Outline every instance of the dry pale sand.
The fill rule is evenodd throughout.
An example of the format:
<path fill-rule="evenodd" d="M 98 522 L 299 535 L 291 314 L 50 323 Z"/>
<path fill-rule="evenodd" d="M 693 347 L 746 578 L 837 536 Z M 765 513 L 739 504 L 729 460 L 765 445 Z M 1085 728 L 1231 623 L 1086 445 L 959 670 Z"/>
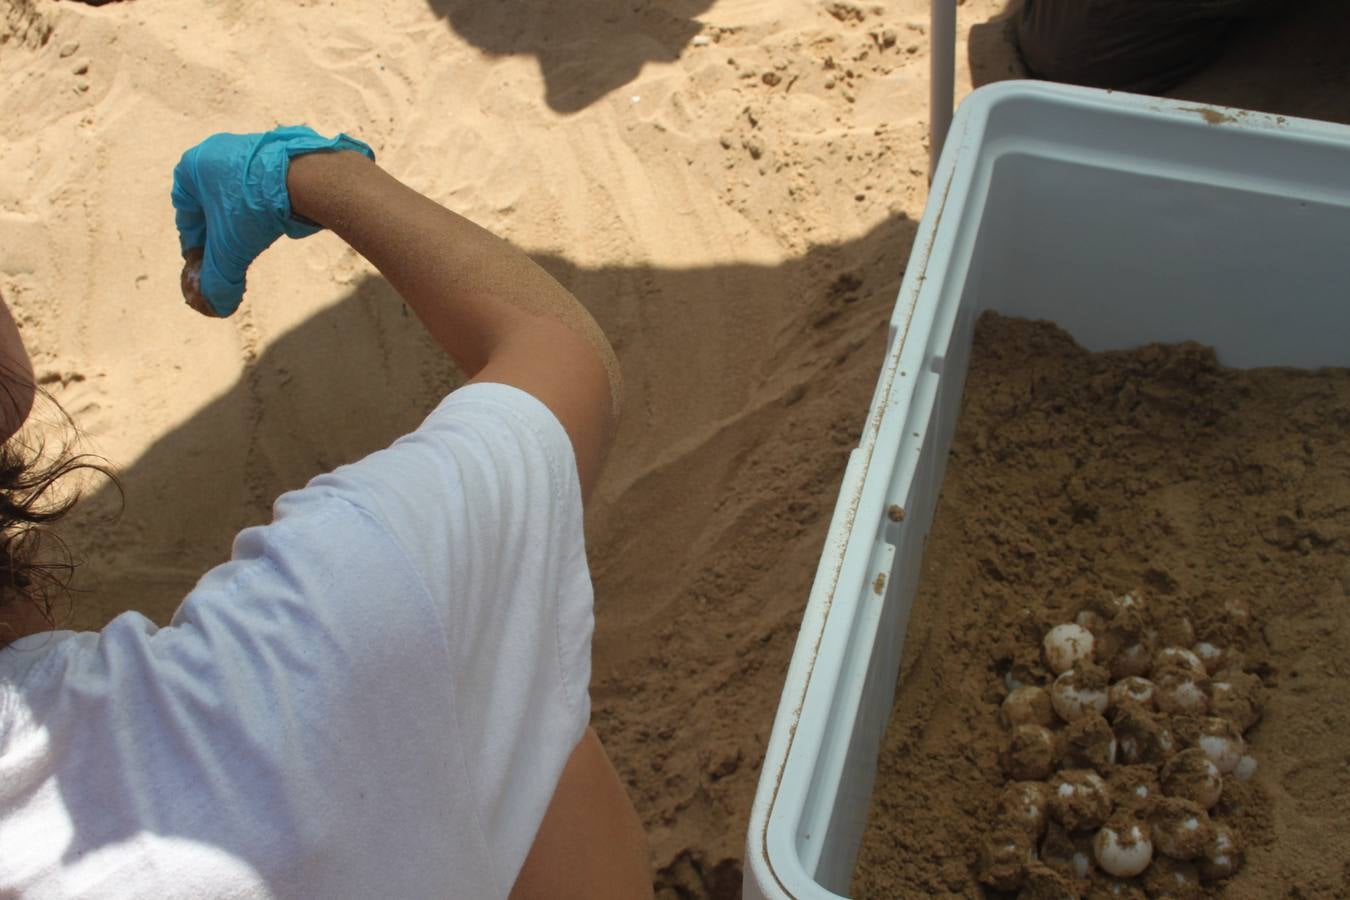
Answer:
<path fill-rule="evenodd" d="M 299 122 L 365 137 L 389 169 L 420 190 L 523 246 L 581 298 L 613 340 L 627 373 L 628 412 L 590 512 L 589 537 L 597 594 L 595 720 L 645 819 L 663 896 L 738 896 L 744 826 L 787 660 L 843 466 L 873 385 L 889 311 L 926 193 L 927 0 L 839 3 L 798 0 L 493 0 L 215 0 L 129 1 L 93 8 L 68 0 L 0 0 L 0 279 L 46 386 L 121 473 L 127 508 L 114 522 L 115 495 L 96 490 L 66 531 L 84 566 L 74 621 L 94 627 L 126 607 L 164 621 L 203 570 L 225 558 L 237 528 L 266 520 L 275 495 L 412 427 L 455 377 L 381 279 L 331 235 L 278 245 L 251 269 L 247 304 L 228 322 L 205 320 L 182 305 L 168 185 L 179 152 L 209 133 Z M 1291 113 L 1311 95 L 1330 99 L 1310 113 L 1344 118 L 1345 88 L 1332 97 L 1325 68 L 1262 50 L 1270 35 L 1254 37 L 1266 75 L 1213 75 L 1212 98 Z M 958 94 L 979 82 L 1018 75 L 991 0 L 961 4 Z M 1324 19 L 1346 18 L 1326 2 Z"/>

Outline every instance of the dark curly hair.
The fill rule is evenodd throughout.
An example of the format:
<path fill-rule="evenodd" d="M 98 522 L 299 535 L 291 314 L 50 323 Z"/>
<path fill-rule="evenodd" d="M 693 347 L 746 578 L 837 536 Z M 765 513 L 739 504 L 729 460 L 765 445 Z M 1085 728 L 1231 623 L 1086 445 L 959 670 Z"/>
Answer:
<path fill-rule="evenodd" d="M 80 500 L 78 489 L 64 494 L 54 487 L 79 470 L 92 470 L 109 479 L 121 491 L 121 487 L 102 458 L 74 451 L 79 433 L 69 415 L 51 395 L 39 388 L 36 393 L 57 412 L 62 425 L 60 446 L 53 453 L 41 427 L 26 426 L 0 444 L 0 616 L 21 603 L 32 603 L 51 627 L 58 627 L 58 618 L 53 609 L 54 602 L 67 598 L 77 563 L 61 538 L 50 528 Z M 0 646 L 13 636 L 0 617 Z M 0 384 L 7 376 L 0 370 Z"/>

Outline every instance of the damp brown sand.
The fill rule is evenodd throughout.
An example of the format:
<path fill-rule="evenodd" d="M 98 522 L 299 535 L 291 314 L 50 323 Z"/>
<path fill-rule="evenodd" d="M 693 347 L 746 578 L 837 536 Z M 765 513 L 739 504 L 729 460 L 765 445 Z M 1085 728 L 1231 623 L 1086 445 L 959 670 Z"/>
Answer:
<path fill-rule="evenodd" d="M 1142 590 L 1161 609 L 1184 612 L 1198 622 L 1221 622 L 1226 603 L 1243 603 L 1252 613 L 1245 664 L 1265 685 L 1264 717 L 1246 736 L 1260 767 L 1253 781 L 1230 786 L 1225 811 L 1247 848 L 1246 863 L 1233 878 L 1208 886 L 1208 897 L 1333 897 L 1350 895 L 1350 708 L 1343 696 L 1350 679 L 1350 612 L 1350 371 L 1229 370 L 1200 345 L 1151 346 L 1128 352 L 1088 354 L 1055 326 L 987 316 L 978 329 L 962 413 L 929 543 L 852 895 L 860 898 L 986 895 L 975 870 L 980 846 L 1006 778 L 998 762 L 1005 735 L 996 712 L 1006 690 L 1002 675 L 1053 625 L 1066 622 L 1092 597 Z"/>

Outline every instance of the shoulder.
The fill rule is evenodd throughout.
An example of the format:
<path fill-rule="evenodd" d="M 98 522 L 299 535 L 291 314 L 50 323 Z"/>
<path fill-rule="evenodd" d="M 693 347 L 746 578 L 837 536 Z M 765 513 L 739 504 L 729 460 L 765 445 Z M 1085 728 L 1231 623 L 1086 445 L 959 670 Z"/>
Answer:
<path fill-rule="evenodd" d="M 557 417 L 543 402 L 521 389 L 505 384 L 489 382 L 475 382 L 450 393 L 433 411 L 414 435 L 426 431 L 478 434 L 489 440 L 528 444 L 547 458 L 559 480 L 565 480 L 566 475 L 575 473 L 575 455 L 568 435 Z"/>

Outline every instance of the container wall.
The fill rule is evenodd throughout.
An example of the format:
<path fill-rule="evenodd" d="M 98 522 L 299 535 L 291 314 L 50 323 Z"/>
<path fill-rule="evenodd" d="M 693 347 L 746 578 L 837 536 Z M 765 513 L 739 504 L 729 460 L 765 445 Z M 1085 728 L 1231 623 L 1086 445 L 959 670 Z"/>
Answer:
<path fill-rule="evenodd" d="M 1099 150 L 993 135 L 1001 116 L 991 122 L 989 192 L 980 227 L 982 249 L 965 302 L 1019 316 L 1056 321 L 1090 350 L 1119 349 L 1156 341 L 1194 340 L 1215 347 L 1222 363 L 1236 367 L 1350 365 L 1350 252 L 1350 171 L 1343 146 L 1334 154 L 1319 142 L 1278 141 L 1275 134 L 1234 132 L 1234 140 L 1195 142 L 1219 126 L 1191 122 L 1150 123 L 1144 148 L 1169 157 L 1167 162 Z M 1112 130 L 1104 127 L 1079 133 L 1107 141 Z M 1212 165 L 1199 166 L 1205 155 L 1214 157 Z M 1138 136 L 1118 147 L 1139 145 Z"/>
<path fill-rule="evenodd" d="M 888 377 L 882 376 L 871 414 L 885 413 L 863 489 L 870 502 L 859 504 L 852 540 L 873 545 L 865 584 L 854 594 L 837 596 L 832 615 L 852 615 L 850 637 L 842 657 L 842 668 L 801 824 L 798 850 L 805 869 L 818 885 L 839 896 L 847 894 L 870 807 L 878 754 L 890 715 L 909 617 L 959 411 L 977 307 L 959 302 L 974 241 L 965 240 L 944 248 L 927 273 L 952 296 L 907 316 L 907 348 L 898 345 L 903 329 L 897 328 L 896 368 L 890 373 L 890 392 L 881 391 Z"/>

